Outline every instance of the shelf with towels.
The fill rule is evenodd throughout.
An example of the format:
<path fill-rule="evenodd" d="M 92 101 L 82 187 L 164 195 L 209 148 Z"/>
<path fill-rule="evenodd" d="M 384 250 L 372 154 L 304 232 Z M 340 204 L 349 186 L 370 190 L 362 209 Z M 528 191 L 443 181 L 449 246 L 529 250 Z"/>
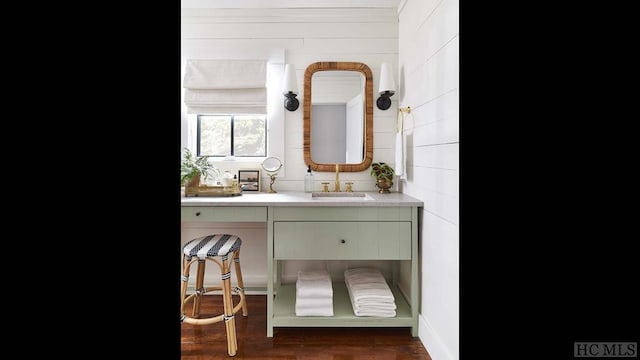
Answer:
<path fill-rule="evenodd" d="M 295 285 L 291 284 L 281 285 L 278 289 L 277 295 L 274 299 L 273 321 L 273 326 L 308 327 L 322 326 L 323 327 L 401 327 L 405 326 L 409 327 L 414 326 L 414 320 L 410 306 L 404 298 L 399 289 L 393 286 L 389 286 L 396 300 L 396 316 L 392 318 L 379 317 L 359 316 L 354 315 L 352 306 L 346 286 L 343 282 L 333 282 L 333 288 L 334 294 L 333 298 L 334 316 L 329 317 L 315 316 L 298 317 L 295 313 Z"/>

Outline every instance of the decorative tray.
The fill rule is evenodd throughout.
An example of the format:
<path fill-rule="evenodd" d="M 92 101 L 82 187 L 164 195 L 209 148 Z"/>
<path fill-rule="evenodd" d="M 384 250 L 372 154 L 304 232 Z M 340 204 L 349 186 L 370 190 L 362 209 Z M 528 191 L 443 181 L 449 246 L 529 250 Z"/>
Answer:
<path fill-rule="evenodd" d="M 215 186 L 206 185 L 202 185 L 197 187 L 185 187 L 185 196 L 192 196 L 199 197 L 197 196 L 218 197 L 241 196 L 243 191 L 232 186 L 213 185 Z"/>

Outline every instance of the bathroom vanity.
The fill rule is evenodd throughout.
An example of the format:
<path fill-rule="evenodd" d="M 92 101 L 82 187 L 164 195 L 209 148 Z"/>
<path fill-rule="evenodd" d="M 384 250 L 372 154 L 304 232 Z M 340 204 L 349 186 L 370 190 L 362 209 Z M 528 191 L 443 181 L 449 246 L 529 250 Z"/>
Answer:
<path fill-rule="evenodd" d="M 368 192 L 359 196 L 314 196 L 310 193 L 294 192 L 284 192 L 273 194 L 249 194 L 233 198 L 211 197 L 182 198 L 181 220 L 193 222 L 267 222 L 267 337 L 273 337 L 273 327 L 411 327 L 412 336 L 418 336 L 419 278 L 418 265 L 418 208 L 424 206 L 422 201 L 400 193 L 383 194 Z M 282 279 L 282 263 L 288 260 L 384 260 L 393 262 L 391 279 L 386 279 L 394 295 L 397 307 L 395 318 L 354 316 L 348 293 L 344 282 L 333 281 L 334 317 L 296 317 L 295 312 L 295 284 L 283 284 Z M 408 270 L 410 289 L 400 290 L 401 263 Z"/>

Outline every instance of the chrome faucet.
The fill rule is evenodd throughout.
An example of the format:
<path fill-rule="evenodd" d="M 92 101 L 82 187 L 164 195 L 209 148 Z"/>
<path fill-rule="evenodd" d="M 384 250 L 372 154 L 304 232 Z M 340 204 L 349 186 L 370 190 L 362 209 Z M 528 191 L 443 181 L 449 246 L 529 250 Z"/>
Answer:
<path fill-rule="evenodd" d="M 336 175 L 334 189 L 335 192 L 339 192 L 341 191 L 340 187 L 339 174 L 339 164 L 336 163 Z"/>

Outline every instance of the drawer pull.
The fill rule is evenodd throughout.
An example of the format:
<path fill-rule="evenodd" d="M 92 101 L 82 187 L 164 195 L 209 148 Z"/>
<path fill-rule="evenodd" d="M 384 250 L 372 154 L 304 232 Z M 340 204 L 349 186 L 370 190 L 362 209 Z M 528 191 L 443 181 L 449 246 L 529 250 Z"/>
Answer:
<path fill-rule="evenodd" d="M 201 213 L 200 212 L 196 212 L 195 216 L 196 214 L 196 216 L 200 216 Z"/>
<path fill-rule="evenodd" d="M 346 242 L 346 240 L 345 239 L 341 239 L 340 242 L 341 244 L 345 244 Z"/>

